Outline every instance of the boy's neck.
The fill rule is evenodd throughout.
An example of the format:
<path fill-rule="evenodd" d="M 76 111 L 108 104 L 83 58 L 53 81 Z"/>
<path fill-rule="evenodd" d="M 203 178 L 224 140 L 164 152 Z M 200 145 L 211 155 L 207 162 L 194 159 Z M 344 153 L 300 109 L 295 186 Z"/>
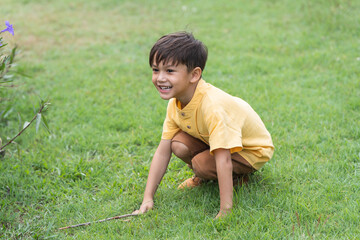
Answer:
<path fill-rule="evenodd" d="M 201 78 L 195 83 L 194 84 L 192 88 L 191 93 L 189 100 L 183 101 L 179 100 L 181 99 L 175 99 L 180 103 L 181 109 L 182 109 L 188 105 L 188 103 L 190 103 L 194 95 L 197 88 L 198 84 L 201 79 Z"/>

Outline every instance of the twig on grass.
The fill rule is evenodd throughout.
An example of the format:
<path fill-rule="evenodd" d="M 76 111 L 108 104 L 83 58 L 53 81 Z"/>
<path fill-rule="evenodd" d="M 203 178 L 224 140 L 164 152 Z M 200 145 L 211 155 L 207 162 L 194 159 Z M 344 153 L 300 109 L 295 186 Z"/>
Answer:
<path fill-rule="evenodd" d="M 122 215 L 108 218 L 100 220 L 99 220 L 92 222 L 83 223 L 75 225 L 68 226 L 60 228 L 58 229 L 61 230 L 72 228 L 73 228 L 77 227 L 90 225 L 94 223 L 98 223 L 107 221 L 112 220 L 124 218 L 133 216 L 137 216 L 139 214 L 124 214 L 126 215 Z"/>

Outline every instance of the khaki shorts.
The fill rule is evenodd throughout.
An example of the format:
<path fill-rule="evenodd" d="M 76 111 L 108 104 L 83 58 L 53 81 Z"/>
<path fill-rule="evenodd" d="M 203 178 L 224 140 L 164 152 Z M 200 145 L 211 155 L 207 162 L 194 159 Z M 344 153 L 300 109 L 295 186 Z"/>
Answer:
<path fill-rule="evenodd" d="M 217 179 L 216 164 L 214 156 L 210 154 L 210 150 L 209 146 L 200 140 L 180 130 L 177 134 L 173 137 L 172 142 L 179 142 L 185 145 L 190 150 L 192 160 L 189 162 L 185 161 L 193 170 L 196 176 L 205 179 L 213 180 Z M 251 166 L 249 162 L 242 157 L 239 153 L 234 153 L 231 155 L 233 167 L 233 177 L 240 176 L 255 172 L 256 170 Z"/>

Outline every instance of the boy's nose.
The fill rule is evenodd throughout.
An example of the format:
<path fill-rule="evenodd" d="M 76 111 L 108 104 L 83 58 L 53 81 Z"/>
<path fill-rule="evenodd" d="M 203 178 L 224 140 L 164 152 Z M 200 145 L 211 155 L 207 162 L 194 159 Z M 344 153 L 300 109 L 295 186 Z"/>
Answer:
<path fill-rule="evenodd" d="M 160 72 L 158 75 L 157 81 L 158 80 L 160 82 L 162 82 L 166 80 L 165 75 L 165 74 Z"/>

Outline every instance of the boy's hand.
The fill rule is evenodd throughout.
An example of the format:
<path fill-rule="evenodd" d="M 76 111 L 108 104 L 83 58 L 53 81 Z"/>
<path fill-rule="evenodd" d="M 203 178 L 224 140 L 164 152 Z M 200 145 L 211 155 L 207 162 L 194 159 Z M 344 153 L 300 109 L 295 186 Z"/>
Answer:
<path fill-rule="evenodd" d="M 165 173 L 172 154 L 171 147 L 171 140 L 164 140 L 163 138 L 160 142 L 158 147 L 153 157 L 149 172 L 148 178 L 145 190 L 144 195 L 143 201 L 139 209 L 133 212 L 133 214 L 142 214 L 153 208 L 154 205 L 153 198 L 159 184 L 160 184 L 161 180 Z"/>
<path fill-rule="evenodd" d="M 216 217 L 216 219 L 224 216 L 231 212 L 233 204 L 233 181 L 232 174 L 233 168 L 231 158 L 231 154 L 229 149 L 214 149 L 214 155 L 216 163 L 216 167 L 218 179 L 220 194 L 220 210 Z"/>
<path fill-rule="evenodd" d="M 153 208 L 154 204 L 153 200 L 147 200 L 149 201 L 144 201 L 141 205 L 139 209 L 134 211 L 132 214 L 141 214 L 145 213 Z"/>

